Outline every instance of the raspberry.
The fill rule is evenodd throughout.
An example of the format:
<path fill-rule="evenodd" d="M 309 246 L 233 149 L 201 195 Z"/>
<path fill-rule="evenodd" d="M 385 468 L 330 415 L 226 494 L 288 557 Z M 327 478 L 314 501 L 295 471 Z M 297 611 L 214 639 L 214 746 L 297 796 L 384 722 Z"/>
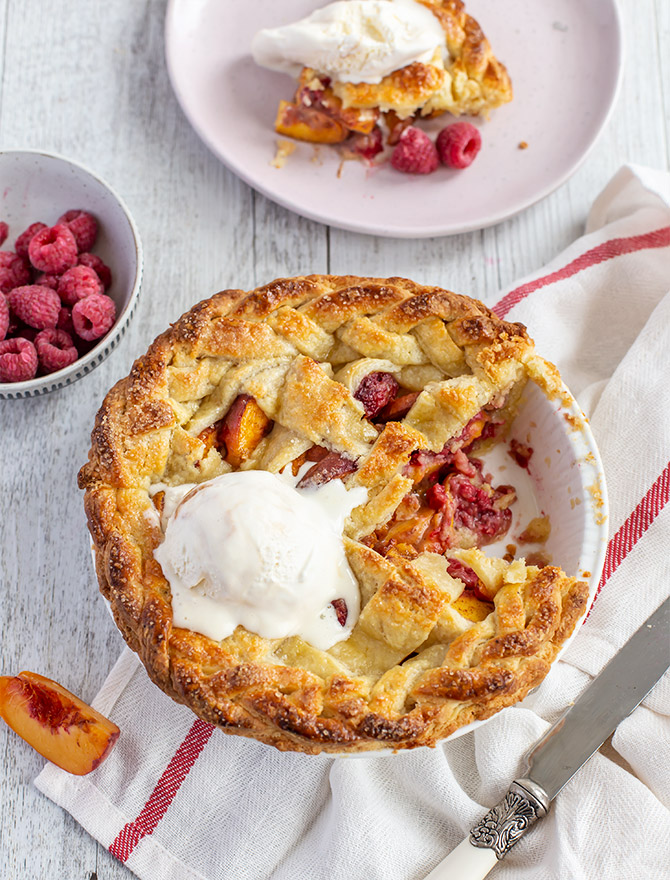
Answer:
<path fill-rule="evenodd" d="M 78 265 L 86 266 L 94 270 L 100 279 L 103 285 L 105 292 L 111 286 L 112 280 L 111 270 L 97 255 L 89 253 L 80 253 L 78 257 Z"/>
<path fill-rule="evenodd" d="M 468 167 L 473 161 L 481 148 L 481 136 L 479 130 L 468 122 L 457 122 L 446 127 L 439 133 L 436 142 L 437 150 L 442 163 L 450 167 L 461 169 Z"/>
<path fill-rule="evenodd" d="M 31 263 L 38 271 L 59 275 L 69 268 L 75 265 L 77 261 L 77 245 L 74 235 L 67 226 L 61 224 L 42 229 L 34 235 L 29 244 L 28 250 Z"/>
<path fill-rule="evenodd" d="M 57 291 L 60 279 L 59 276 L 43 273 L 39 273 L 35 278 L 34 283 L 41 286 L 45 286 Z"/>
<path fill-rule="evenodd" d="M 395 398 L 399 388 L 398 383 L 392 374 L 380 371 L 367 374 L 360 383 L 353 397 L 363 404 L 366 418 L 372 418 Z"/>
<path fill-rule="evenodd" d="M 94 270 L 86 266 L 77 265 L 66 271 L 60 278 L 57 290 L 63 304 L 67 306 L 72 306 L 79 300 L 93 294 L 102 294 L 104 287 Z"/>
<path fill-rule="evenodd" d="M 7 295 L 8 303 L 15 316 L 30 326 L 39 329 L 52 328 L 56 327 L 61 306 L 59 297 L 56 292 L 49 288 L 38 285 L 27 285 L 15 288 Z"/>
<path fill-rule="evenodd" d="M 6 337 L 10 322 L 9 307 L 4 294 L 0 293 L 0 341 Z"/>
<path fill-rule="evenodd" d="M 383 138 L 381 129 L 377 126 L 368 134 L 357 133 L 353 134 L 348 144 L 351 151 L 365 160 L 370 161 L 379 153 L 383 151 Z"/>
<path fill-rule="evenodd" d="M 71 336 L 75 334 L 75 332 L 70 309 L 62 307 L 59 312 L 58 321 L 55 329 L 63 330 Z"/>
<path fill-rule="evenodd" d="M 114 322 L 116 309 L 113 300 L 103 294 L 92 294 L 83 299 L 78 301 L 73 305 L 72 316 L 76 334 L 81 338 L 88 341 L 100 338 L 108 331 Z"/>
<path fill-rule="evenodd" d="M 30 283 L 30 273 L 28 264 L 23 258 L 14 252 L 6 251 L 0 251 L 0 291 L 7 293 L 15 287 Z"/>
<path fill-rule="evenodd" d="M 15 251 L 26 260 L 28 257 L 28 250 L 29 244 L 35 234 L 43 229 L 47 228 L 45 223 L 39 222 L 35 222 L 30 225 L 17 239 L 15 243 Z"/>
<path fill-rule="evenodd" d="M 38 334 L 34 343 L 40 365 L 43 371 L 47 373 L 62 369 L 75 361 L 78 357 L 78 353 L 69 334 L 62 330 L 54 329 L 45 329 Z"/>
<path fill-rule="evenodd" d="M 410 126 L 403 131 L 398 142 L 391 155 L 391 164 L 397 170 L 405 173 L 420 174 L 427 174 L 435 171 L 439 164 L 439 159 L 437 149 L 426 133 L 417 128 Z"/>
<path fill-rule="evenodd" d="M 7 238 L 9 232 L 9 228 L 6 222 L 2 221 L 0 224 L 0 247 L 4 243 Z"/>
<path fill-rule="evenodd" d="M 38 362 L 37 353 L 33 343 L 23 338 L 15 338 L 0 341 L 0 382 L 18 382 L 34 378 L 37 371 Z"/>
<path fill-rule="evenodd" d="M 345 627 L 348 615 L 348 608 L 344 599 L 339 598 L 332 601 L 332 605 L 335 611 L 339 625 Z"/>
<path fill-rule="evenodd" d="M 79 210 L 69 210 L 58 219 L 57 224 L 63 224 L 67 226 L 75 237 L 77 247 L 79 251 L 89 251 L 94 244 L 97 237 L 98 228 L 97 223 L 93 216 L 86 212 Z"/>

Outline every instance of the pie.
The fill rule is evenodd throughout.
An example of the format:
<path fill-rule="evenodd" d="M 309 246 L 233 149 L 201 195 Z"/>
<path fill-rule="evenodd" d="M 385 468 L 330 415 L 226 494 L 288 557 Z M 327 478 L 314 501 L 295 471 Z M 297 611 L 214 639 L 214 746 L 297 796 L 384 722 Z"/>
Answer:
<path fill-rule="evenodd" d="M 198 304 L 155 340 L 126 377 L 110 389 L 96 417 L 88 463 L 79 471 L 100 587 L 128 644 L 140 657 L 153 681 L 167 694 L 219 728 L 288 750 L 335 753 L 432 746 L 461 727 L 520 700 L 541 681 L 587 607 L 588 586 L 554 567 L 487 557 L 480 548 L 506 533 L 515 488 L 495 485 L 479 457 L 489 445 L 503 441 L 529 379 L 551 397 L 563 393 L 557 370 L 536 353 L 524 325 L 502 321 L 477 300 L 407 280 L 313 275 L 276 281 L 252 291 L 226 290 Z M 360 589 L 360 614 L 348 637 L 322 651 L 298 636 L 268 640 L 240 626 L 219 641 L 173 623 L 170 586 L 153 554 L 163 540 L 161 486 L 201 484 L 237 470 L 302 473 L 301 487 L 342 480 L 347 489 L 365 487 L 368 499 L 353 509 L 342 534 L 346 557 Z"/>
<path fill-rule="evenodd" d="M 389 144 L 396 143 L 403 128 L 419 118 L 431 118 L 448 112 L 454 115 L 488 115 L 489 111 L 513 99 L 512 85 L 506 68 L 495 56 L 487 39 L 476 20 L 466 13 L 463 0 L 416 0 L 436 16 L 445 33 L 445 46 L 427 62 L 416 61 L 383 77 L 380 83 L 333 82 L 323 72 L 307 67 L 302 69 L 293 101 L 280 101 L 275 124 L 278 133 L 298 139 L 318 143 L 341 143 L 349 138 L 354 150 L 372 156 L 382 147 L 382 126 L 387 130 Z"/>

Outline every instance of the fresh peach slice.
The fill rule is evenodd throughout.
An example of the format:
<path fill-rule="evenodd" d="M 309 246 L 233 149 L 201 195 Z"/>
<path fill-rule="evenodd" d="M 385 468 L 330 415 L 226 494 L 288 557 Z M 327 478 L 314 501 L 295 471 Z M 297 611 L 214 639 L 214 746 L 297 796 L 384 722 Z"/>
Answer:
<path fill-rule="evenodd" d="M 452 607 L 459 612 L 462 616 L 471 621 L 476 622 L 483 620 L 490 614 L 493 609 L 493 605 L 483 601 L 468 593 L 462 593 L 458 598 L 453 601 Z"/>
<path fill-rule="evenodd" d="M 226 460 L 235 468 L 239 468 L 241 464 L 249 458 L 265 435 L 269 432 L 273 423 L 250 395 L 242 394 L 237 397 L 222 422 L 219 432 L 219 439 L 226 447 Z"/>
<path fill-rule="evenodd" d="M 0 675 L 0 715 L 11 728 L 45 758 L 74 775 L 85 775 L 100 765 L 111 751 L 119 736 L 119 728 L 55 681 L 35 673 L 25 671 L 14 677 Z"/>

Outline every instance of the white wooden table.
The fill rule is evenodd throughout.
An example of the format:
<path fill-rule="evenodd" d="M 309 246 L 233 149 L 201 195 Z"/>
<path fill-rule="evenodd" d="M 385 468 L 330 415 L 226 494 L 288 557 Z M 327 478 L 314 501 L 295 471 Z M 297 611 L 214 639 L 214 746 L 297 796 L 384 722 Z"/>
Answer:
<path fill-rule="evenodd" d="M 139 226 L 145 247 L 145 278 L 137 314 L 118 349 L 96 371 L 77 384 L 44 397 L 0 403 L 0 517 L 0 673 L 13 674 L 25 668 L 52 676 L 90 701 L 122 648 L 122 641 L 98 597 L 91 566 L 81 496 L 76 487 L 76 472 L 86 458 L 92 421 L 103 395 L 160 330 L 196 301 L 224 287 L 250 288 L 280 275 L 322 272 L 407 276 L 477 296 L 489 295 L 542 265 L 581 233 L 589 203 L 619 166 L 627 160 L 666 169 L 670 160 L 670 3 L 666 0 L 621 0 L 628 59 L 622 91 L 613 119 L 584 165 L 567 184 L 535 207 L 495 228 L 456 237 L 416 241 L 388 240 L 343 232 L 307 221 L 264 199 L 226 170 L 198 139 L 181 112 L 169 84 L 163 55 L 164 0 L 114 0 L 105 4 L 81 0 L 0 0 L 0 148 L 41 148 L 67 155 L 94 169 L 123 194 Z M 0 725 L 0 878 L 53 878 L 68 880 L 130 878 L 130 872 L 31 785 L 44 760 Z"/>

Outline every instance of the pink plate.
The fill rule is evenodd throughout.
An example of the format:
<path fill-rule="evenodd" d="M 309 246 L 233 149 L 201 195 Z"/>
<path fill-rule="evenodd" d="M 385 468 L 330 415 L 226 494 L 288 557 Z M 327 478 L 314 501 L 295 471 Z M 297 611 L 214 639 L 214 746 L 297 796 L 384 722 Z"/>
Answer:
<path fill-rule="evenodd" d="M 395 237 L 416 238 L 461 233 L 493 225 L 527 208 L 562 184 L 585 158 L 612 111 L 619 86 L 622 63 L 621 29 L 615 0 L 505 0 L 468 0 L 467 9 L 480 23 L 499 58 L 508 66 L 515 92 L 513 102 L 494 111 L 489 121 L 474 120 L 482 132 L 483 148 L 471 167 L 461 172 L 442 168 L 427 176 L 403 175 L 387 164 L 371 169 L 356 161 L 341 162 L 336 149 L 299 143 L 282 168 L 272 166 L 278 137 L 272 128 L 279 99 L 292 97 L 294 84 L 289 77 L 257 67 L 248 50 L 255 31 L 296 20 L 326 2 L 311 0 L 169 0 L 166 24 L 166 55 L 171 81 L 181 106 L 197 133 L 216 155 L 242 179 L 274 201 L 306 217 L 348 230 Z M 453 119 L 445 115 L 425 126 L 433 134 Z"/>

